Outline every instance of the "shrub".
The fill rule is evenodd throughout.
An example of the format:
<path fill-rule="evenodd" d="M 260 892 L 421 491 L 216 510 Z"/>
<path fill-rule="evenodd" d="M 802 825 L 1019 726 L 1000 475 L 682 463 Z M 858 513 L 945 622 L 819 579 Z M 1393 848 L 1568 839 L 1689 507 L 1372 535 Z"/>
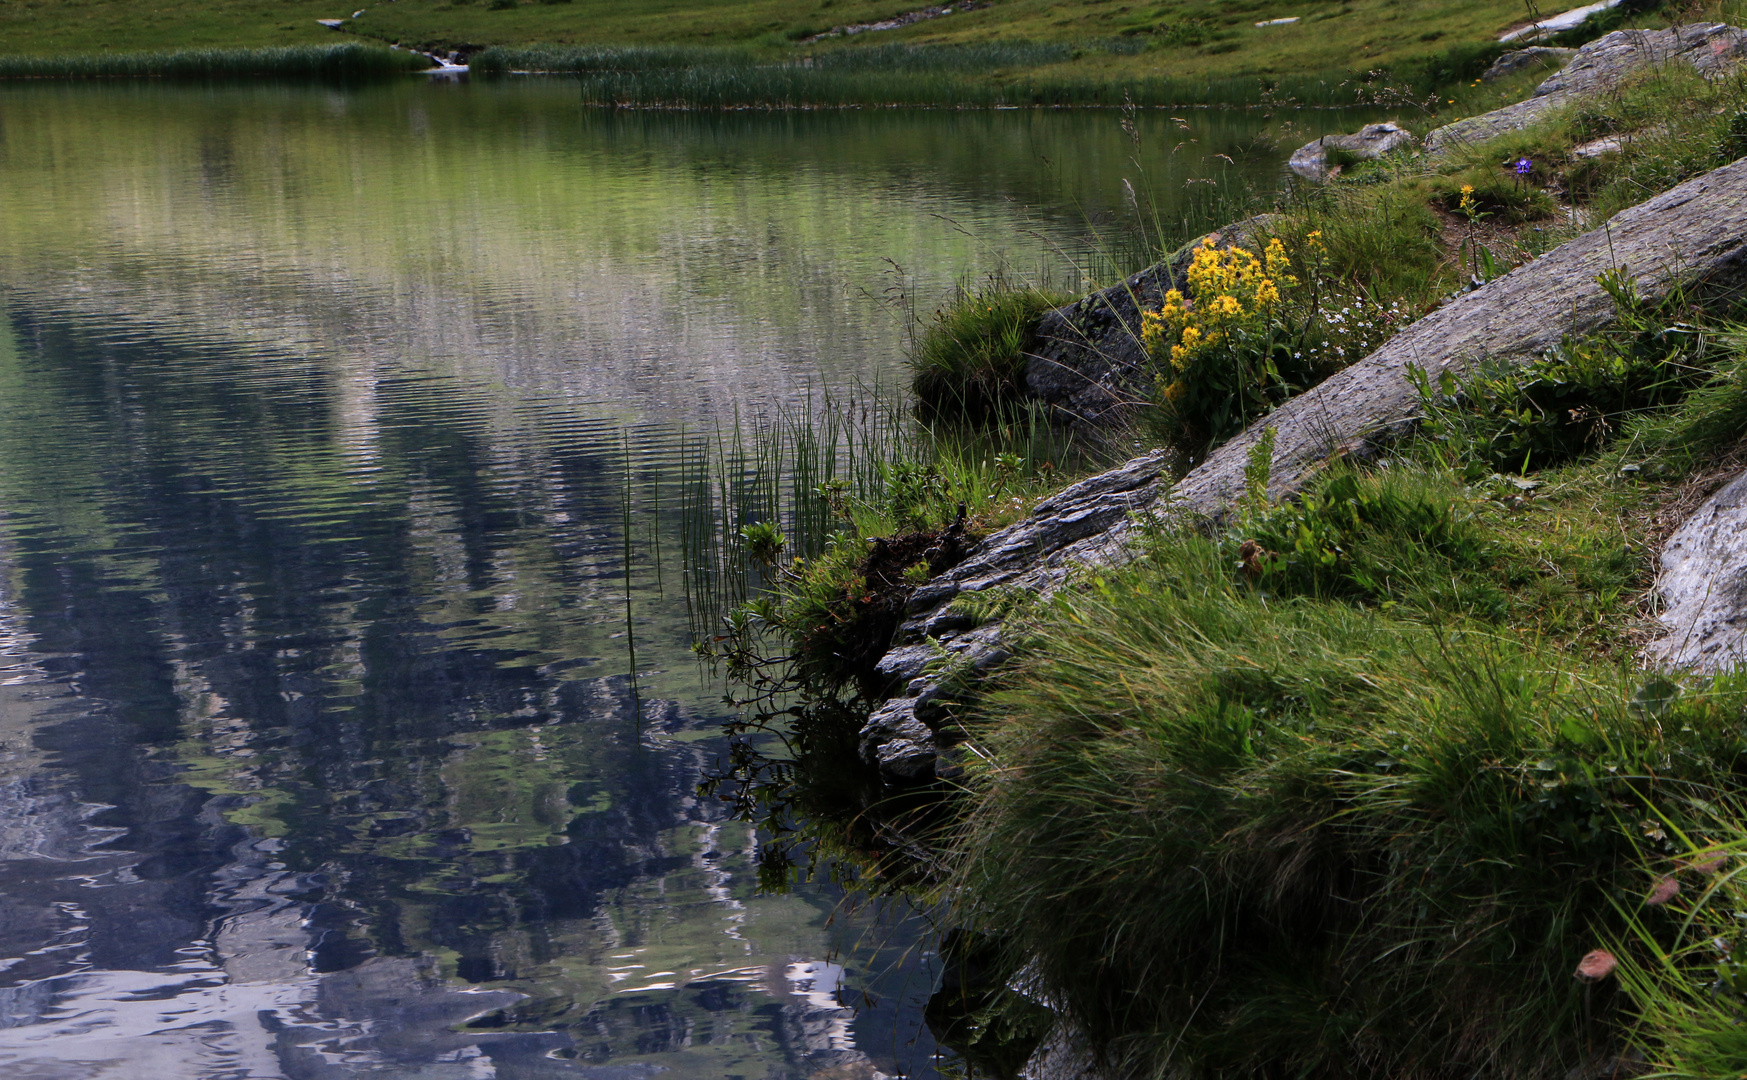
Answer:
<path fill-rule="evenodd" d="M 1033 287 L 1013 287 L 997 282 L 980 291 L 961 290 L 950 303 L 938 310 L 909 357 L 913 388 L 924 416 L 953 420 L 983 420 L 1024 398 L 1023 380 L 1036 323 L 1042 314 L 1072 299 L 1053 290 Z"/>

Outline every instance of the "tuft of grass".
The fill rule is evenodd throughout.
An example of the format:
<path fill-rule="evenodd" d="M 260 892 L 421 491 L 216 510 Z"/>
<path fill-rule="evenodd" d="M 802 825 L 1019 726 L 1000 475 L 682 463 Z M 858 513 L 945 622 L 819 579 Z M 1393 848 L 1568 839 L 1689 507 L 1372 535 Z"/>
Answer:
<path fill-rule="evenodd" d="M 1665 828 L 1662 822 L 1647 822 L 1639 887 L 1616 902 L 1630 933 L 1605 943 L 1619 961 L 1616 976 L 1639 1017 L 1634 1042 L 1646 1072 L 1680 1080 L 1738 1076 L 1747 1066 L 1747 1032 L 1740 1020 L 1747 1003 L 1747 956 L 1740 912 L 1747 909 L 1747 884 L 1741 880 L 1747 854 L 1747 811 L 1736 797 L 1720 801 L 1709 818 L 1688 829 Z M 1668 892 L 1669 881 L 1679 886 L 1661 903 L 1647 901 Z"/>
<path fill-rule="evenodd" d="M 1140 563 L 1055 602 L 1028 627 L 1038 646 L 988 698 L 969 736 L 967 809 L 952 844 L 946 889 L 963 924 L 1002 935 L 1012 970 L 1030 964 L 1035 992 L 1063 1006 L 1095 1040 L 1144 1074 L 1351 1076 L 1558 1076 L 1583 1060 L 1589 1043 L 1620 1048 L 1615 1000 L 1592 1001 L 1596 1031 L 1587 1031 L 1571 968 L 1601 935 L 1623 929 L 1609 900 L 1636 879 L 1634 830 L 1642 819 L 1690 821 L 1746 759 L 1747 682 L 1696 683 L 1666 709 L 1645 707 L 1644 675 L 1446 615 L 1439 623 L 1263 590 L 1236 570 L 1228 547 L 1195 532 L 1163 532 Z M 1405 522 L 1448 561 L 1462 562 L 1463 530 L 1423 530 Z"/>
<path fill-rule="evenodd" d="M 423 70 L 433 65 L 429 59 L 416 53 L 353 42 L 333 45 L 248 49 L 194 49 L 140 53 L 113 53 L 49 56 L 0 55 L 0 79 L 72 79 L 101 78 L 132 79 L 197 79 L 268 76 L 290 78 L 343 79 L 380 78 Z"/>
<path fill-rule="evenodd" d="M 934 315 L 907 358 L 911 371 L 911 388 L 925 418 L 980 422 L 1023 400 L 1027 355 L 1039 317 L 1074 298 L 1059 291 L 1031 286 L 1013 286 L 997 280 L 978 290 L 961 289 Z"/>

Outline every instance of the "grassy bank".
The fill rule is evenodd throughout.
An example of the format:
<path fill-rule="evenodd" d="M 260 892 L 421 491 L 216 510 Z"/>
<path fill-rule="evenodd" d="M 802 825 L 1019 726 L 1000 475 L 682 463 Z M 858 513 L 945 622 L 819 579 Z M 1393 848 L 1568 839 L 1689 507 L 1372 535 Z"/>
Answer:
<path fill-rule="evenodd" d="M 491 47 L 470 58 L 474 72 L 490 75 L 530 72 L 574 75 L 581 81 L 583 100 L 589 104 L 697 108 L 774 107 L 837 107 L 857 105 L 1009 106 L 1246 105 L 1285 100 L 1308 106 L 1348 106 L 1365 102 L 1369 88 L 1388 82 L 1400 92 L 1429 95 L 1436 87 L 1477 77 L 1502 49 L 1486 43 L 1450 48 L 1367 78 L 1344 69 L 1315 70 L 1288 75 L 1183 71 L 1158 65 L 1115 78 L 1104 67 L 1146 54 L 1149 45 L 1141 39 L 1116 37 L 1078 45 L 1025 41 L 960 44 L 895 44 L 822 48 L 776 53 L 747 47 Z"/>
<path fill-rule="evenodd" d="M 1216 4 L 1201 0 L 1171 0 L 1141 9 L 1116 1 L 1008 0 L 888 29 L 831 37 L 831 31 L 900 16 L 912 8 L 852 0 L 823 0 L 800 6 L 754 0 L 728 5 L 679 0 L 633 10 L 592 0 L 522 3 L 517 0 L 404 0 L 349 12 L 321 6 L 320 0 L 235 0 L 215 6 L 171 8 L 146 21 L 119 0 L 0 0 L 0 55 L 65 57 L 180 49 L 312 45 L 335 40 L 317 18 L 343 18 L 343 33 L 367 40 L 478 56 L 481 71 L 536 70 L 582 75 L 589 100 L 604 103 L 721 107 L 867 104 L 1006 105 L 1113 105 L 1125 96 L 1150 104 L 1245 104 L 1292 99 L 1310 105 L 1353 104 L 1358 84 L 1383 73 L 1391 85 L 1427 91 L 1465 83 L 1497 52 L 1496 35 L 1525 17 L 1525 8 L 1510 0 L 1402 5 L 1385 0 L 1350 0 L 1336 8 L 1303 2 Z M 1666 17 L 1654 11 L 1633 14 L 1639 24 L 1654 25 Z M 1296 23 L 1256 26 L 1280 18 Z"/>
<path fill-rule="evenodd" d="M 377 78 L 422 70 L 432 65 L 423 55 L 352 42 L 348 43 L 262 48 L 213 48 L 144 53 L 112 53 L 40 56 L 0 55 L 0 79 L 32 79 L 63 78 L 180 79 L 243 77 L 273 77 L 297 79 L 342 79 Z"/>
<path fill-rule="evenodd" d="M 1741 461 L 1747 409 L 1747 317 L 1735 296 L 1690 294 L 1647 306 L 1616 276 L 1603 278 L 1617 305 L 1615 325 L 1520 367 L 1485 366 L 1464 381 L 1421 381 L 1423 422 L 1378 462 L 1335 464 L 1293 504 L 1268 502 L 1265 454 L 1253 458 L 1245 494 L 1225 521 L 1155 523 L 1131 565 L 1081 574 L 1050 602 L 986 592 L 955 601 L 936 646 L 948 672 L 951 637 L 997 617 L 1017 658 L 992 680 L 953 682 L 935 736 L 953 746 L 933 781 L 881 784 L 856 754 L 856 731 L 882 689 L 869 672 L 895 625 L 847 621 L 858 605 L 895 604 L 940 568 L 916 558 L 893 580 L 862 551 L 798 564 L 757 612 L 810 704 L 793 714 L 802 752 L 784 765 L 746 756 L 736 777 L 775 831 L 796 811 L 818 815 L 812 835 L 872 889 L 897 888 L 951 912 L 953 968 L 929 1015 L 976 1075 L 1008 1076 L 1054 1020 L 1040 1000 L 1087 1032 L 1115 1075 L 1356 1077 L 1737 1076 L 1747 1069 L 1747 985 L 1737 954 L 1747 682 L 1641 667 L 1658 544 Z M 1747 80 L 1653 69 L 1516 135 L 1446 155 L 1347 163 L 1336 180 L 1279 202 L 1253 251 L 1204 251 L 1185 276 L 1188 293 L 1149 316 L 1156 435 L 1193 456 L 1378 344 L 1401 325 L 1658 191 L 1747 153 Z M 937 318 L 930 344 L 949 353 L 943 393 L 940 357 L 918 350 L 918 384 L 938 403 L 1011 400 L 1011 359 L 1037 305 L 1014 289 L 1006 297 L 970 292 Z M 855 799 L 843 800 L 831 780 L 854 774 Z M 1222 419 L 1214 402 L 1248 402 Z M 1577 151 L 1606 136 L 1616 149 Z"/>
<path fill-rule="evenodd" d="M 1089 577 L 1045 606 L 1007 612 L 1005 633 L 1022 655 L 961 717 L 965 779 L 948 799 L 957 811 L 932 837 L 934 895 L 953 904 L 958 924 L 992 941 L 981 963 L 1034 980 L 1027 998 L 985 988 L 961 1045 L 990 1030 L 1023 1031 L 1035 996 L 1055 1002 L 1134 1075 L 1548 1076 L 1639 1056 L 1682 1076 L 1738 1075 L 1738 990 L 1706 991 L 1737 932 L 1726 923 L 1743 821 L 1735 810 L 1747 761 L 1747 687 L 1738 676 L 1699 679 L 1637 666 L 1657 541 L 1739 458 L 1747 339 L 1731 308 L 1638 308 L 1626 302 L 1618 330 L 1568 344 L 1540 366 L 1425 390 L 1426 425 L 1379 464 L 1334 468 L 1295 505 L 1268 504 L 1265 465 L 1252 463 L 1248 496 L 1226 524 L 1159 527 L 1133 565 Z M 1670 903 L 1657 884 L 1675 877 L 1702 895 L 1711 852 L 1726 852 L 1722 895 Z M 1628 966 L 1627 981 L 1573 979 L 1579 959 L 1603 947 Z"/>
<path fill-rule="evenodd" d="M 1403 151 L 1377 161 L 1348 161 L 1331 181 L 1221 206 L 1228 222 L 1252 214 L 1269 214 L 1244 249 L 1176 253 L 1179 295 L 1146 317 L 1140 337 L 1148 366 L 1126 376 L 1145 438 L 1171 443 L 1193 458 L 1293 396 L 1379 347 L 1396 331 L 1458 293 L 1508 272 L 1633 204 L 1747 153 L 1747 74 L 1705 79 L 1683 65 L 1645 71 L 1591 100 L 1571 104 L 1528 129 L 1435 156 Z M 1023 281 L 965 296 L 941 312 L 913 360 L 913 390 L 935 413 L 955 402 L 977 403 L 994 383 L 987 353 L 1003 338 L 966 332 L 982 310 L 1023 306 L 1033 292 Z M 1525 97 L 1542 75 L 1526 72 L 1507 82 L 1469 89 L 1497 101 Z M 1438 117 L 1403 117 L 1423 134 Z M 1007 334 L 1023 340 L 1035 325 L 1035 317 Z M 1019 371 L 1019 349 L 1006 348 L 1010 371 Z M 1178 239 L 1181 231 L 1159 230 L 1160 239 Z"/>

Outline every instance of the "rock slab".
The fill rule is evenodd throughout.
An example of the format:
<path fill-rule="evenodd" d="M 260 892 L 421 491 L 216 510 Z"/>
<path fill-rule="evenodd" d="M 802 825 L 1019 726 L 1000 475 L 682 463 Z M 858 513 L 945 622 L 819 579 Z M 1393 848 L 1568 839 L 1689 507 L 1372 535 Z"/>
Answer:
<path fill-rule="evenodd" d="M 1607 90 L 1632 73 L 1649 66 L 1682 62 L 1705 74 L 1734 65 L 1747 55 L 1747 32 L 1721 23 L 1692 23 L 1665 30 L 1618 30 L 1583 46 L 1566 66 L 1538 86 L 1532 96 L 1524 101 L 1432 130 L 1426 139 L 1426 150 L 1437 153 L 1465 144 L 1479 143 L 1504 134 L 1527 128 L 1572 102 Z"/>
<path fill-rule="evenodd" d="M 1324 136 L 1301 147 L 1292 154 L 1287 165 L 1295 174 L 1316 180 L 1327 179 L 1338 168 L 1329 164 L 1330 151 L 1338 151 L 1362 160 L 1374 160 L 1398 149 L 1417 147 L 1417 141 L 1409 131 L 1392 121 L 1366 125 L 1354 134 Z"/>
<path fill-rule="evenodd" d="M 1564 67 L 1577 53 L 1578 49 L 1535 46 L 1506 52 L 1497 59 L 1481 77 L 1483 81 L 1490 82 L 1514 75 L 1522 71 L 1532 69 L 1555 71 Z"/>
<path fill-rule="evenodd" d="M 1707 500 L 1669 539 L 1663 550 L 1657 586 L 1665 604 L 1658 618 L 1666 632 L 1644 649 L 1644 659 L 1712 673 L 1747 661 L 1747 473 L 1742 474 Z"/>

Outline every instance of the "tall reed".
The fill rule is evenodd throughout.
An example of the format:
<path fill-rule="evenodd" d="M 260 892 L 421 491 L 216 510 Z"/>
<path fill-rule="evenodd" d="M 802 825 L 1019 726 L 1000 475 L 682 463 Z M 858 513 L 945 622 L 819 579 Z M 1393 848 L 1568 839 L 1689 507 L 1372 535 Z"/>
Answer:
<path fill-rule="evenodd" d="M 193 79 L 250 76 L 335 79 L 379 78 L 421 70 L 432 65 L 422 54 L 353 42 L 331 45 L 249 49 L 212 48 L 154 52 L 44 56 L 16 55 L 0 56 L 0 79 L 143 79 Z"/>
<path fill-rule="evenodd" d="M 1040 74 L 995 78 L 995 73 L 1062 63 L 1072 58 L 1076 48 L 1062 43 L 1000 42 L 966 46 L 890 44 L 868 48 L 838 47 L 777 59 L 743 48 L 667 46 L 553 46 L 493 47 L 473 56 L 469 67 L 476 74 L 496 75 L 520 72 L 579 76 L 585 104 L 687 108 L 819 108 L 892 105 L 959 107 L 1117 107 L 1128 101 L 1141 105 L 1248 105 L 1287 98 L 1312 106 L 1352 105 L 1356 98 L 1345 73 L 1319 73 L 1283 80 L 1254 77 L 1154 77 L 1121 82 Z M 1124 51 L 1126 43 L 1093 43 L 1090 48 Z"/>

